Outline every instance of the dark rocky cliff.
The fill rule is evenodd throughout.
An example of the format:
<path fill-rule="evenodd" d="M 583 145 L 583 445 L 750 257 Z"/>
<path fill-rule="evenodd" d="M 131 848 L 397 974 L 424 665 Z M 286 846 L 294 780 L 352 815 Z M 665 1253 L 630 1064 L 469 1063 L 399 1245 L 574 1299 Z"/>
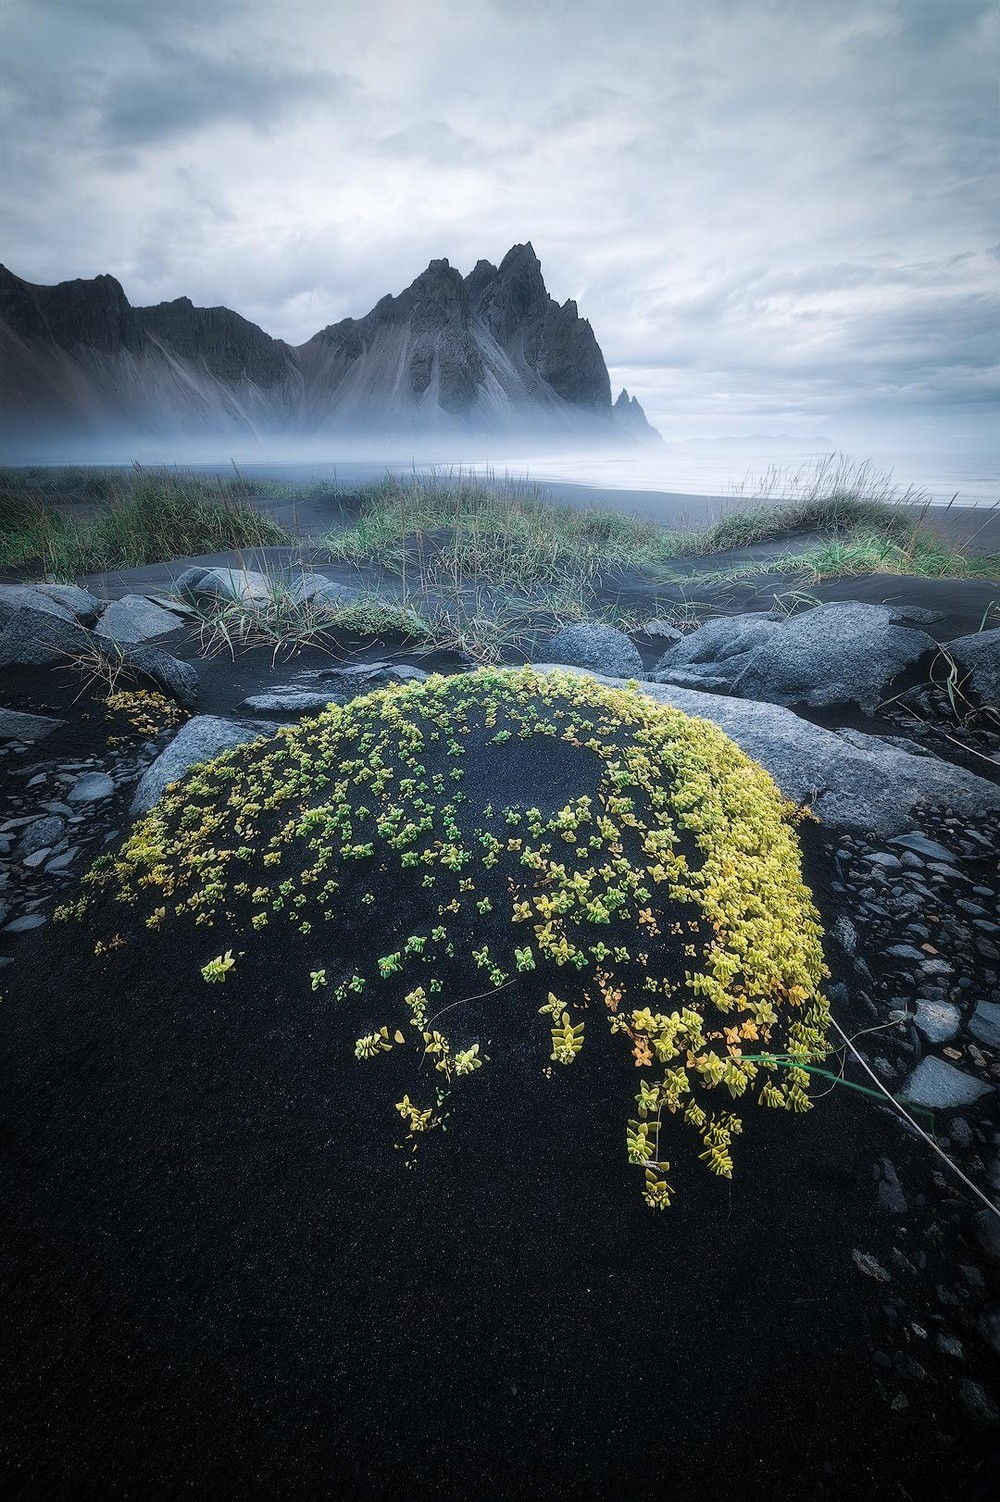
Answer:
<path fill-rule="evenodd" d="M 213 375 L 224 381 L 250 381 L 263 388 L 271 388 L 295 375 L 295 359 L 290 346 L 272 338 L 257 326 L 225 307 L 196 308 L 186 296 L 135 310 L 136 319 L 141 329 L 178 356 L 198 362 Z"/>
<path fill-rule="evenodd" d="M 143 343 L 142 334 L 132 309 L 119 282 L 111 275 L 100 275 L 92 279 L 77 279 L 48 286 L 32 285 L 0 266 L 0 317 L 13 333 L 26 340 L 50 340 L 64 351 L 83 346 L 113 354 L 123 349 L 138 353 Z"/>

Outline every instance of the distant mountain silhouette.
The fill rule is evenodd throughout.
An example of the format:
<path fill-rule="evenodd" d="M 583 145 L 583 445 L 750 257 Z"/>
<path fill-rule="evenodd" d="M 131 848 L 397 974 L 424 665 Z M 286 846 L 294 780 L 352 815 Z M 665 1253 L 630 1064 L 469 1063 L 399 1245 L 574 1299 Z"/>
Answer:
<path fill-rule="evenodd" d="M 445 260 L 434 260 L 403 293 L 385 296 L 361 319 L 348 318 L 323 329 L 298 348 L 277 340 L 226 307 L 196 308 L 188 298 L 133 309 L 119 283 L 109 275 L 46 286 L 32 285 L 0 266 L 0 440 L 8 446 L 44 438 L 274 436 L 366 435 L 383 439 L 476 434 L 547 438 L 606 445 L 660 440 L 635 398 L 624 392 L 612 406 L 608 371 L 592 328 L 571 299 L 561 305 L 549 296 L 531 244 L 514 246 L 497 267 L 482 259 L 465 278 Z"/>

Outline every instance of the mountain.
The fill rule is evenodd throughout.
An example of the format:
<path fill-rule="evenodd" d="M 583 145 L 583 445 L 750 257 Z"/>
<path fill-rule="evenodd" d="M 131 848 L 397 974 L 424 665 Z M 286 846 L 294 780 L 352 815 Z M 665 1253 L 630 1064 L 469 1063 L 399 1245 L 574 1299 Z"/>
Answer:
<path fill-rule="evenodd" d="M 613 405 L 613 417 L 622 430 L 630 433 L 642 442 L 653 443 L 662 443 L 663 439 L 659 432 L 649 422 L 636 396 L 630 396 L 624 387 Z"/>
<path fill-rule="evenodd" d="M 0 266 L 0 440 L 8 450 L 42 442 L 148 438 L 310 440 L 339 435 L 387 442 L 442 437 L 566 440 L 612 447 L 656 437 L 636 400 L 625 393 L 612 405 L 608 372 L 593 330 L 571 299 L 560 305 L 549 294 L 531 244 L 514 246 L 497 267 L 482 259 L 465 278 L 445 260 L 434 260 L 402 294 L 384 296 L 366 316 L 329 325 L 297 348 L 275 339 L 228 308 L 197 308 L 186 296 L 151 307 L 131 307 L 119 282 L 107 275 L 37 287 Z"/>

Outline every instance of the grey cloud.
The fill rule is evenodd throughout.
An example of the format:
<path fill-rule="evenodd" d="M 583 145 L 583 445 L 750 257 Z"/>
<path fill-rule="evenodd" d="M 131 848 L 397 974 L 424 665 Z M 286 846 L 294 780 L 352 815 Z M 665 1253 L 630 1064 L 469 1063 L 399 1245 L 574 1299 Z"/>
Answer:
<path fill-rule="evenodd" d="M 445 166 L 460 165 L 483 159 L 488 153 L 474 139 L 455 130 L 444 121 L 432 119 L 416 122 L 407 128 L 377 139 L 368 148 L 375 154 L 398 159 L 420 159 Z"/>
<path fill-rule="evenodd" d="M 341 74 L 277 64 L 270 66 L 232 54 L 217 59 L 189 49 L 161 46 L 154 49 L 155 68 L 148 73 L 117 78 L 107 91 L 100 108 L 100 134 L 111 145 L 141 146 L 191 132 L 218 121 L 235 121 L 262 129 L 313 104 L 338 102 L 349 89 L 349 82 Z"/>
<path fill-rule="evenodd" d="M 1000 39 L 993 0 L 844 0 L 809 6 L 795 0 L 636 0 L 617 8 L 602 0 L 365 0 L 286 0 L 280 13 L 266 0 L 9 0 L 4 213 L 8 260 L 30 280 L 112 272 L 139 303 L 187 293 L 202 304 L 226 303 L 292 343 L 404 286 L 435 255 L 466 269 L 530 237 L 554 297 L 577 296 L 615 373 L 668 430 L 681 419 L 816 417 L 855 409 L 945 411 L 980 402 L 993 381 L 989 349 L 996 325 L 996 233 L 987 181 L 995 169 L 995 78 Z"/>

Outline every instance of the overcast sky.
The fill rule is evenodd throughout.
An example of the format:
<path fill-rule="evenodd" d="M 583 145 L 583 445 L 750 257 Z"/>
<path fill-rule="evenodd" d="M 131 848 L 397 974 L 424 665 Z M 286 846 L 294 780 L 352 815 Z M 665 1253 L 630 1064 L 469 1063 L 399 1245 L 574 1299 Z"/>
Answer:
<path fill-rule="evenodd" d="M 594 327 L 616 386 L 627 384 L 666 435 L 761 432 L 832 433 L 874 421 L 916 434 L 978 435 L 1000 384 L 1000 227 L 997 220 L 997 4 L 988 0 L 330 0 L 6 0 L 2 176 L 5 264 L 31 282 L 114 273 L 136 305 L 188 294 L 197 304 L 226 304 L 292 343 L 406 285 L 432 257 L 445 256 L 463 271 L 530 238 L 553 297 L 574 297 Z"/>

